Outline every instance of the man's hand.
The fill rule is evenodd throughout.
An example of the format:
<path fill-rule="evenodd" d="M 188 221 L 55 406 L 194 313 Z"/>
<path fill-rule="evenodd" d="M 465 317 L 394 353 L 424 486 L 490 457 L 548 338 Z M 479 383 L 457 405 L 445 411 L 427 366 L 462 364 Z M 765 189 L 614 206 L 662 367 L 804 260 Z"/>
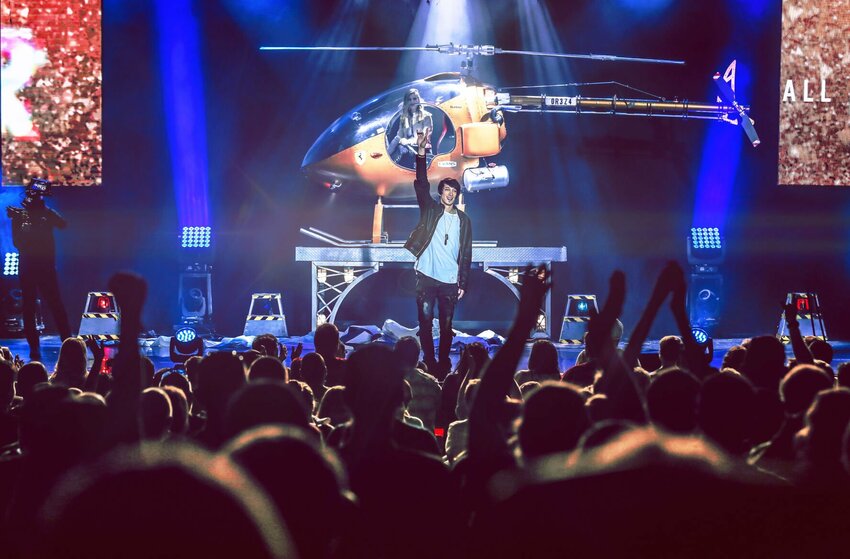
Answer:
<path fill-rule="evenodd" d="M 458 300 L 462 299 L 465 293 L 465 290 L 459 288 L 458 291 Z"/>
<path fill-rule="evenodd" d="M 300 358 L 303 350 L 303 343 L 299 342 L 293 351 L 292 355 L 292 359 L 293 361 Z"/>
<path fill-rule="evenodd" d="M 417 131 L 417 143 L 418 151 L 419 155 L 424 155 L 429 143 L 429 141 L 431 130 L 430 128 L 425 128 L 424 131 Z"/>

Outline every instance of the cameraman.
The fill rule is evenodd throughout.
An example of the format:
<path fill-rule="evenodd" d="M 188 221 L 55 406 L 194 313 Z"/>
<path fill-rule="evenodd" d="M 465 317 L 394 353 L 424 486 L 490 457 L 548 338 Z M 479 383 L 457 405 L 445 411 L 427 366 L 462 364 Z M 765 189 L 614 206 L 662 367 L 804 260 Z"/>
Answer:
<path fill-rule="evenodd" d="M 47 207 L 43 197 L 49 194 L 49 183 L 35 178 L 27 187 L 21 207 L 7 207 L 7 215 L 12 219 L 12 240 L 19 252 L 19 273 L 22 290 L 24 329 L 29 346 L 31 360 L 41 360 L 39 336 L 36 325 L 36 302 L 39 291 L 52 312 L 61 340 L 72 336 L 66 311 L 61 298 L 55 264 L 55 243 L 53 233 L 54 228 L 65 228 L 67 223 L 57 212 Z"/>

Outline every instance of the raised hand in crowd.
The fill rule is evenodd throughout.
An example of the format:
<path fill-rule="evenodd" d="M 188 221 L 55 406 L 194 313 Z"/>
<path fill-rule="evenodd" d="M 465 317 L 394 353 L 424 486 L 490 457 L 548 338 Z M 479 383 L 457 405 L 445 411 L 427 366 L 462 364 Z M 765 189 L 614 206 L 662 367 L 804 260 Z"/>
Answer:
<path fill-rule="evenodd" d="M 625 275 L 620 271 L 615 271 L 609 281 L 609 294 L 601 312 L 592 317 L 588 326 L 587 344 L 597 348 L 602 374 L 595 386 L 595 393 L 606 395 L 611 405 L 613 418 L 625 420 L 640 424 L 646 421 L 641 395 L 633 377 L 632 368 L 628 367 L 618 353 L 614 339 L 611 334 L 616 322 L 621 314 L 625 298 Z"/>
<path fill-rule="evenodd" d="M 506 458 L 509 453 L 504 437 L 505 427 L 500 420 L 500 406 L 515 384 L 514 375 L 531 329 L 536 325 L 546 294 L 551 287 L 551 271 L 546 267 L 536 268 L 529 266 L 523 271 L 518 311 L 511 329 L 505 342 L 482 373 L 481 381 L 470 412 L 469 456 L 478 460 L 492 457 L 497 460 Z"/>
<path fill-rule="evenodd" d="M 643 344 L 647 337 L 658 312 L 667 296 L 672 293 L 677 284 L 677 278 L 679 274 L 678 265 L 674 262 L 668 262 L 657 279 L 651 296 L 640 319 L 631 336 L 628 344 L 624 352 L 623 358 L 627 366 L 634 367 L 638 365 L 638 357 L 641 352 Z"/>
<path fill-rule="evenodd" d="M 119 272 L 111 277 L 108 285 L 122 311 L 120 331 L 119 350 L 114 362 L 112 392 L 108 402 L 110 413 L 113 417 L 110 427 L 114 430 L 107 438 L 116 442 L 135 442 L 140 440 L 139 424 L 140 410 L 140 396 L 145 384 L 138 340 L 141 330 L 141 313 L 147 293 L 147 284 L 141 276 L 126 272 Z"/>
<path fill-rule="evenodd" d="M 797 317 L 797 308 L 792 302 L 783 306 L 783 312 L 788 330 L 795 358 L 797 364 L 814 364 L 814 358 L 810 349 L 806 344 L 801 334 L 799 324 Z"/>

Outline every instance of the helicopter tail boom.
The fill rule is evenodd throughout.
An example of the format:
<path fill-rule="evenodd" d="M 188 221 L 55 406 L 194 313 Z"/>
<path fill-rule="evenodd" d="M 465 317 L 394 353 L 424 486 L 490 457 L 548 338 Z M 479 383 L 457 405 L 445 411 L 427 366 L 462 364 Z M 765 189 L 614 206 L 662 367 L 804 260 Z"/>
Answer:
<path fill-rule="evenodd" d="M 549 96 L 545 95 L 514 95 L 507 93 L 498 93 L 495 100 L 497 109 L 510 112 L 561 113 L 615 115 L 712 120 L 718 120 L 732 124 L 740 124 L 754 147 L 760 143 L 751 120 L 748 115 L 750 107 L 736 102 L 733 97 L 727 99 L 727 104 L 704 102 L 674 101 L 647 99 L 632 99 L 616 97 Z"/>
<path fill-rule="evenodd" d="M 725 120 L 730 115 L 737 115 L 738 111 L 735 106 L 715 103 L 694 103 L 687 101 L 671 101 L 621 98 L 616 96 L 612 97 L 553 96 L 541 95 L 537 96 L 500 94 L 497 98 L 500 109 L 512 112 L 590 113 L 620 115 L 632 115 L 652 117 L 661 116 L 704 119 Z M 746 111 L 750 107 L 740 107 Z"/>

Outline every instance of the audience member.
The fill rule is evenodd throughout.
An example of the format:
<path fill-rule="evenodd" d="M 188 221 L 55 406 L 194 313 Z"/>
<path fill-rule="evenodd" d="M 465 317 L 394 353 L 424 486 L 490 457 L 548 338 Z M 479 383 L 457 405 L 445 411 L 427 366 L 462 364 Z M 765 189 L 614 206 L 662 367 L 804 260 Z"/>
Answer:
<path fill-rule="evenodd" d="M 456 370 L 441 384 L 421 368 L 417 338 L 401 338 L 393 349 L 381 342 L 360 345 L 347 360 L 336 326 L 324 323 L 315 333 L 316 352 L 301 358 L 301 346 L 292 351 L 294 376 L 288 377 L 285 348 L 272 335 L 258 336 L 246 354 L 221 351 L 187 359 L 185 375 L 172 367 L 153 373 L 153 363 L 140 355 L 141 316 L 148 287 L 134 274 L 117 274 L 108 283 L 122 311 L 118 349 L 106 370 L 105 348 L 89 340 L 93 361 L 87 374 L 85 346 L 77 338 L 64 341 L 50 384 L 43 364 L 21 362 L 0 347 L 0 546 L 4 557 L 86 557 L 215 556 L 335 558 L 358 557 L 505 557 L 586 555 L 603 557 L 834 556 L 842 544 L 850 494 L 850 365 L 836 363 L 839 389 L 831 373 L 833 346 L 817 338 L 802 338 L 793 307 L 784 309 L 795 366 L 789 368 L 784 347 L 774 336 L 759 336 L 727 351 L 721 373 L 712 367 L 713 345 L 697 345 L 687 317 L 685 271 L 673 261 L 663 268 L 624 349 L 618 349 L 626 290 L 625 275 L 614 272 L 603 307 L 589 321 L 585 337 L 587 361 L 566 371 L 560 383 L 557 348 L 548 340 L 533 343 L 526 370 L 517 371 L 550 284 L 549 270 L 528 268 L 523 274 L 516 317 L 502 346 L 492 356 L 481 342 L 464 346 Z M 677 329 L 659 343 L 660 368 L 649 375 L 637 360 L 657 315 L 668 301 Z M 433 433 L 446 427 L 445 454 Z"/>
<path fill-rule="evenodd" d="M 682 357 L 684 352 L 684 344 L 679 336 L 665 336 L 660 340 L 658 353 L 660 360 L 660 367 L 651 373 L 655 374 L 665 369 L 667 369 L 680 366 Z"/>
<path fill-rule="evenodd" d="M 697 423 L 696 416 L 697 402 L 700 391 L 700 383 L 697 378 L 688 372 L 674 366 L 666 368 L 662 366 L 660 372 L 656 372 L 646 392 L 646 401 L 647 411 L 650 421 L 656 426 L 673 433 L 688 434 L 695 430 Z"/>
<path fill-rule="evenodd" d="M 287 369 L 278 359 L 272 356 L 263 356 L 256 359 L 250 366 L 248 373 L 248 380 L 252 382 L 259 380 L 272 380 L 285 383 L 289 381 Z"/>
<path fill-rule="evenodd" d="M 255 426 L 266 424 L 275 424 L 294 425 L 305 429 L 310 427 L 310 415 L 302 397 L 290 386 L 278 381 L 261 380 L 252 382 L 241 387 L 232 397 L 228 405 L 225 418 L 224 431 L 227 438 L 231 438 Z"/>
<path fill-rule="evenodd" d="M 271 334 L 262 334 L 255 337 L 250 347 L 262 355 L 281 361 L 285 358 L 286 351 L 280 344 L 275 336 Z"/>
<path fill-rule="evenodd" d="M 231 397 L 247 383 L 245 370 L 242 360 L 232 352 L 220 352 L 207 355 L 199 365 L 198 375 L 198 382 L 195 395 L 206 411 L 206 421 L 202 431 L 198 435 L 198 440 L 209 449 L 216 449 L 228 438 L 225 429 L 225 413 Z"/>
<path fill-rule="evenodd" d="M 111 558 L 117 556 L 135 558 L 163 557 L 238 557 L 277 558 L 294 557 L 295 549 L 275 509 L 249 478 L 228 461 L 211 457 L 200 449 L 160 444 L 118 450 L 101 461 L 70 473 L 52 495 L 41 514 L 45 535 L 36 540 L 39 556 L 48 557 Z M 96 526 L 93 537 L 92 526 L 93 518 Z"/>
<path fill-rule="evenodd" d="M 344 395 L 344 387 L 340 386 L 335 386 L 327 389 L 319 405 L 317 413 L 320 418 L 327 418 L 331 426 L 335 427 L 343 424 L 351 420 L 351 412 L 346 403 Z"/>
<path fill-rule="evenodd" d="M 585 400 L 580 391 L 571 385 L 547 380 L 528 399 L 523 407 L 521 423 L 518 430 L 519 442 L 524 458 L 530 460 L 549 454 L 561 452 L 569 452 L 575 448 L 581 436 L 590 424 L 585 405 Z"/>
<path fill-rule="evenodd" d="M 86 366 L 87 362 L 85 343 L 79 338 L 66 338 L 62 344 L 54 373 L 50 378 L 51 383 L 64 386 L 82 389 L 86 379 L 87 370 Z"/>
<path fill-rule="evenodd" d="M 442 391 L 436 378 L 417 368 L 420 350 L 421 352 L 419 338 L 411 336 L 407 336 L 400 339 L 395 346 L 395 350 L 399 357 L 404 368 L 404 379 L 408 382 L 412 392 L 412 399 L 407 409 L 409 414 L 420 419 L 426 429 L 433 432 L 437 423 L 437 417 L 441 402 Z"/>
<path fill-rule="evenodd" d="M 327 378 L 327 368 L 323 357 L 317 353 L 309 353 L 302 358 L 300 368 L 301 380 L 310 386 L 316 400 L 320 402 L 328 388 L 326 384 Z"/>
<path fill-rule="evenodd" d="M 520 386 L 526 382 L 532 381 L 542 383 L 548 380 L 559 381 L 561 377 L 558 354 L 556 347 L 551 341 L 542 339 L 533 342 L 528 361 L 528 369 L 517 372 L 514 377 L 516 383 Z"/>
<path fill-rule="evenodd" d="M 17 373 L 16 391 L 18 395 L 25 401 L 27 397 L 31 394 L 35 386 L 39 384 L 48 382 L 48 375 L 46 369 L 43 364 L 37 361 L 31 361 L 20 368 Z"/>
<path fill-rule="evenodd" d="M 343 356 L 339 356 L 341 342 L 339 338 L 339 332 L 335 324 L 330 323 L 326 323 L 317 327 L 314 336 L 314 342 L 316 353 L 322 356 L 327 369 L 326 384 L 328 387 L 335 386 L 345 386 L 345 368 L 344 349 Z"/>
<path fill-rule="evenodd" d="M 178 439 L 188 434 L 189 428 L 189 416 L 190 410 L 187 398 L 183 390 L 174 385 L 165 385 L 160 388 L 167 394 L 171 405 L 172 415 L 169 430 L 171 439 Z"/>
<path fill-rule="evenodd" d="M 796 433 L 804 427 L 804 415 L 819 392 L 832 388 L 833 384 L 832 379 L 819 367 L 812 365 L 798 365 L 786 374 L 780 385 L 780 395 L 784 408 L 784 419 L 781 427 L 770 441 L 759 444 L 751 450 L 749 462 L 763 469 L 787 478 L 791 478 L 796 454 L 794 443 Z"/>
<path fill-rule="evenodd" d="M 749 450 L 752 441 L 753 425 L 753 410 L 756 404 L 756 395 L 754 387 L 746 378 L 732 373 L 718 373 L 703 381 L 698 400 L 697 419 L 699 428 L 706 437 L 734 457 L 741 457 Z"/>
<path fill-rule="evenodd" d="M 144 390 L 141 396 L 141 426 L 142 436 L 144 440 L 160 441 L 164 440 L 168 436 L 171 425 L 173 413 L 170 399 L 165 391 L 157 387 L 151 387 Z"/>

